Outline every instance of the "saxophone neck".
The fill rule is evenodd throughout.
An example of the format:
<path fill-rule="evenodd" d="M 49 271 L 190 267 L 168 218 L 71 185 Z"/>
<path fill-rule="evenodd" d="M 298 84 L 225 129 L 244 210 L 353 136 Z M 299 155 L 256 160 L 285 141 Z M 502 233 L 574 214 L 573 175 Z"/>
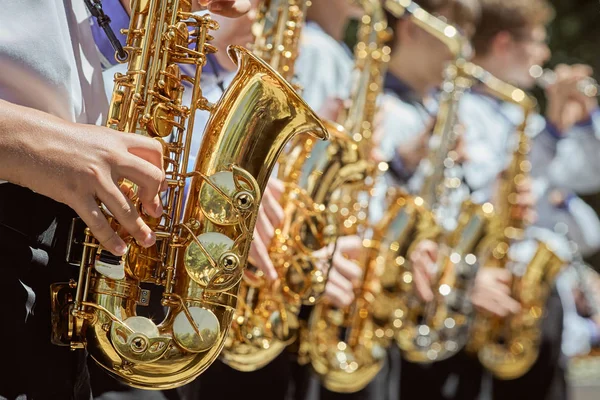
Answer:
<path fill-rule="evenodd" d="M 527 179 L 531 170 L 531 164 L 528 160 L 531 145 L 527 130 L 529 117 L 537 109 L 537 100 L 521 89 L 499 79 L 478 65 L 471 63 L 466 63 L 464 69 L 466 73 L 482 84 L 486 92 L 503 101 L 519 106 L 523 112 L 523 117 L 515 133 L 517 141 L 512 154 L 512 159 L 507 169 L 503 172 L 495 195 L 501 227 L 507 240 L 516 240 L 522 238 L 525 222 L 520 214 L 515 212 L 514 208 L 518 205 L 516 201 L 520 185 Z"/>
<path fill-rule="evenodd" d="M 308 0 L 262 0 L 258 8 L 258 14 L 252 28 L 255 39 L 252 49 L 255 55 L 261 58 L 266 62 L 285 79 L 289 82 L 293 81 L 295 70 L 294 66 L 297 58 L 301 32 L 305 22 L 307 9 L 312 3 Z"/>
<path fill-rule="evenodd" d="M 429 143 L 429 154 L 422 167 L 424 174 L 424 181 L 419 194 L 430 208 L 436 206 L 447 187 L 444 177 L 444 171 L 448 168 L 453 168 L 457 160 L 457 154 L 453 151 L 457 138 L 458 108 L 459 102 L 465 92 L 471 87 L 473 81 L 463 70 L 464 59 L 457 59 L 446 68 L 444 81 L 441 87 L 440 103 L 435 125 Z"/>
<path fill-rule="evenodd" d="M 387 22 L 383 8 L 379 0 L 350 0 L 363 8 L 365 14 L 360 20 L 360 25 L 358 29 L 358 40 L 355 50 L 355 73 L 357 77 L 350 96 L 352 102 L 349 108 L 340 117 L 338 121 L 359 145 L 362 154 L 368 156 L 372 144 L 371 141 L 374 122 L 377 109 L 377 99 L 383 88 L 384 77 L 390 57 L 391 49 L 386 44 L 390 38 Z"/>
<path fill-rule="evenodd" d="M 446 45 L 455 58 L 460 58 L 467 59 L 471 57 L 473 51 L 468 38 L 464 35 L 454 26 L 445 22 L 429 13 L 422 8 L 416 3 L 410 0 L 385 0 L 385 7 L 397 18 L 408 16 L 412 22 L 438 39 Z"/>

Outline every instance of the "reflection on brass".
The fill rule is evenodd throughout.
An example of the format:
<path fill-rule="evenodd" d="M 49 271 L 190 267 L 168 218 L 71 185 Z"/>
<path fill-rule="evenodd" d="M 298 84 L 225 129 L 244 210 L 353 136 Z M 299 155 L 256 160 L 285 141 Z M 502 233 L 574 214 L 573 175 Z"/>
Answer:
<path fill-rule="evenodd" d="M 297 135 L 310 134 L 313 140 L 326 139 L 328 135 L 320 121 L 291 86 L 263 61 L 241 47 L 230 46 L 227 53 L 239 69 L 231 84 L 216 104 L 212 105 L 202 96 L 200 82 L 207 55 L 215 52 L 209 33 L 219 27 L 208 15 L 192 14 L 190 0 L 133 0 L 130 29 L 126 30 L 127 74 L 117 74 L 107 124 L 112 129 L 156 138 L 162 143 L 168 188 L 163 197 L 164 215 L 158 220 L 144 216 L 134 192 L 132 200 L 143 217 L 157 233 L 157 243 L 149 249 L 142 248 L 108 215 L 114 228 L 128 242 L 128 254 L 120 259 L 98 249 L 99 245 L 88 229 L 78 281 L 71 286 L 53 285 L 53 341 L 74 348 L 86 347 L 92 358 L 119 381 L 138 388 L 163 390 L 184 385 L 197 377 L 216 359 L 225 343 L 238 300 L 237 295 L 247 258 L 261 198 L 274 165 L 286 144 Z M 168 315 L 160 323 L 135 315 L 143 281 L 164 287 L 160 295 Z M 210 111 L 210 117 L 204 130 L 195 166 L 189 164 L 196 111 Z M 101 275 L 96 268 L 98 262 L 115 273 Z M 193 71 L 186 76 L 181 65 Z"/>

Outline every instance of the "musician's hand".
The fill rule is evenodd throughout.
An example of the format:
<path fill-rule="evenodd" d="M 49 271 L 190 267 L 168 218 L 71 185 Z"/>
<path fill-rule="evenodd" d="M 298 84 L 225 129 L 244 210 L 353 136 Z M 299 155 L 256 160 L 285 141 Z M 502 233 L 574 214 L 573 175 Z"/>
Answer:
<path fill-rule="evenodd" d="M 433 300 L 434 296 L 431 286 L 432 279 L 436 272 L 435 267 L 438 255 L 439 247 L 437 243 L 430 240 L 423 240 L 415 246 L 410 255 L 410 259 L 412 266 L 413 280 L 413 284 L 417 294 L 422 300 L 428 302 Z"/>
<path fill-rule="evenodd" d="M 521 182 L 521 183 L 517 185 L 517 204 L 515 208 L 515 213 L 514 217 L 524 220 L 527 224 L 533 224 L 537 218 L 537 214 L 535 210 L 537 198 L 533 191 L 533 183 L 532 178 L 528 177 Z"/>
<path fill-rule="evenodd" d="M 460 122 L 455 128 L 457 132 L 456 133 L 457 136 L 455 146 L 453 150 L 455 155 L 453 158 L 455 162 L 459 163 L 463 163 L 469 160 L 469 156 L 466 150 L 466 146 L 464 137 L 465 131 L 465 126 Z"/>
<path fill-rule="evenodd" d="M 342 99 L 333 97 L 328 97 L 324 102 L 320 109 L 319 108 L 318 116 L 324 120 L 333 121 L 337 121 L 338 118 L 343 109 L 344 105 L 344 101 Z"/>
<path fill-rule="evenodd" d="M 557 66 L 555 70 L 556 76 L 556 82 L 546 89 L 547 102 L 547 118 L 562 133 L 566 132 L 577 123 L 588 119 L 593 111 L 599 106 L 596 98 L 586 96 L 578 90 L 579 82 L 591 76 L 593 72 L 590 66 L 579 64 L 570 66 L 562 64 Z"/>
<path fill-rule="evenodd" d="M 471 295 L 471 300 L 474 306 L 479 310 L 486 311 L 499 317 L 505 317 L 511 314 L 515 314 L 519 312 L 521 308 L 520 303 L 510 296 L 511 292 L 509 285 L 511 280 L 511 272 L 505 269 L 492 267 L 483 267 L 478 271 L 473 289 Z"/>
<path fill-rule="evenodd" d="M 231 18 L 236 18 L 246 14 L 250 10 L 251 4 L 251 0 L 197 0 L 195 10 L 202 9 L 208 9 L 210 12 Z"/>
<path fill-rule="evenodd" d="M 329 275 L 324 296 L 335 306 L 341 308 L 348 306 L 355 300 L 355 294 L 354 290 L 361 284 L 362 270 L 358 264 L 354 261 L 359 259 L 363 250 L 361 239 L 357 236 L 346 236 L 338 239 L 337 245 Z"/>
<path fill-rule="evenodd" d="M 533 191 L 533 183 L 532 178 L 528 177 L 516 186 L 517 197 L 516 198 L 517 202 L 512 206 L 512 218 L 523 220 L 528 224 L 533 224 L 537 219 L 537 214 L 536 210 L 537 198 Z M 492 199 L 492 203 L 496 206 L 504 203 L 505 199 L 499 198 L 500 192 L 498 189 L 498 185 L 503 181 L 503 175 L 507 172 L 503 172 L 497 176 L 496 187 L 493 192 L 494 196 Z"/>
<path fill-rule="evenodd" d="M 573 290 L 573 296 L 575 303 L 577 312 L 580 316 L 588 318 L 592 316 L 590 305 L 582 291 L 578 287 Z"/>
<path fill-rule="evenodd" d="M 124 240 L 118 236 L 100 210 L 97 201 L 101 201 L 125 230 L 141 245 L 147 247 L 155 244 L 155 235 L 143 220 L 129 198 L 122 191 L 118 183 L 123 177 L 139 185 L 138 195 L 144 210 L 152 217 L 162 216 L 162 206 L 158 191 L 166 189 L 162 149 L 158 141 L 139 135 L 118 132 L 104 127 L 70 123 L 42 112 L 0 101 L 0 178 L 29 188 L 36 192 L 68 205 L 81 217 L 104 248 L 117 255 L 125 254 L 126 249 Z"/>
<path fill-rule="evenodd" d="M 236 71 L 237 67 L 230 58 L 227 51 L 228 46 L 232 45 L 236 45 L 245 47 L 254 42 L 254 36 L 252 32 L 252 27 L 256 19 L 257 11 L 254 6 L 244 15 L 234 19 L 219 15 L 212 15 L 212 17 L 219 25 L 219 29 L 210 33 L 214 38 L 210 43 L 218 49 L 215 55 L 218 65 L 229 71 Z"/>
<path fill-rule="evenodd" d="M 269 249 L 275 233 L 275 229 L 281 226 L 284 218 L 284 212 L 279 202 L 284 189 L 282 182 L 274 178 L 271 178 L 264 193 L 259 210 L 252 243 L 250 248 L 249 257 L 249 261 L 256 267 L 263 272 L 266 278 L 273 281 L 279 277 L 269 255 Z"/>

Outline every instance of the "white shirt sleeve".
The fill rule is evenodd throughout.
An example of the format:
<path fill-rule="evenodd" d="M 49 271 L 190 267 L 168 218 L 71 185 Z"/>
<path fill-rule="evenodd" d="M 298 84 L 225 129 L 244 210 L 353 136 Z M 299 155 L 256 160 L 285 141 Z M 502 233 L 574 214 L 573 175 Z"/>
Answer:
<path fill-rule="evenodd" d="M 556 155 L 548 167 L 548 175 L 552 183 L 557 186 L 568 188 L 580 194 L 591 194 L 600 190 L 600 141 L 596 135 L 600 136 L 600 133 L 595 132 L 595 124 L 588 127 L 575 127 L 562 139 L 560 139 L 557 145 Z"/>
<path fill-rule="evenodd" d="M 570 266 L 557 278 L 556 285 L 563 308 L 563 324 L 564 328 L 562 336 L 562 343 L 561 348 L 563 353 L 569 357 L 588 354 L 591 348 L 591 336 L 588 324 L 588 320 L 580 316 L 577 311 L 572 291 L 575 284 L 575 273 Z"/>
<path fill-rule="evenodd" d="M 465 94 L 461 102 L 459 110 L 460 121 L 465 126 L 464 144 L 467 160 L 463 166 L 465 180 L 471 189 L 475 192 L 474 200 L 478 202 L 489 200 L 498 174 L 505 169 L 507 162 L 507 146 L 509 135 L 512 131 L 511 127 L 487 101 L 476 95 Z"/>

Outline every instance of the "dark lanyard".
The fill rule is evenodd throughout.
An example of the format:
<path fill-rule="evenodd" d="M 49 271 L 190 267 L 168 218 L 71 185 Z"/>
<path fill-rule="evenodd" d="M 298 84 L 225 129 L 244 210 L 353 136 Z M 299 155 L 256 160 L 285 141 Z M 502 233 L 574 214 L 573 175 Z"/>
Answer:
<path fill-rule="evenodd" d="M 105 14 L 102 8 L 101 0 L 84 0 L 84 2 L 92 16 L 95 18 L 98 24 L 103 30 L 116 53 L 116 58 L 120 61 L 125 61 L 128 57 L 128 55 L 114 33 L 110 26 L 111 21 L 108 15 Z"/>

